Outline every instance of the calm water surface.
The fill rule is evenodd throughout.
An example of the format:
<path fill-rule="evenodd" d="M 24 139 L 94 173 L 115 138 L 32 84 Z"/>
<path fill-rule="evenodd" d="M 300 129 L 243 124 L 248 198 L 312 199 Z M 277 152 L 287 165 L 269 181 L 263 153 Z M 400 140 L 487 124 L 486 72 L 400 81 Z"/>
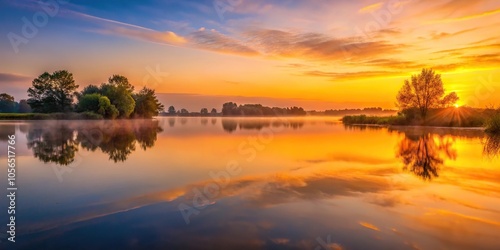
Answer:
<path fill-rule="evenodd" d="M 113 121 L 29 121 L 0 123 L 0 162 L 6 163 L 7 135 L 15 133 L 17 138 L 17 171 L 18 177 L 16 243 L 7 245 L 3 226 L 0 249 L 317 249 L 500 249 L 500 181 L 499 138 L 486 136 L 481 130 L 470 129 L 346 127 L 333 118 L 166 118 L 151 120 Z M 2 197 L 2 226 L 6 224 L 7 201 Z M 7 173 L 4 166 L 0 171 L 5 188 Z"/>

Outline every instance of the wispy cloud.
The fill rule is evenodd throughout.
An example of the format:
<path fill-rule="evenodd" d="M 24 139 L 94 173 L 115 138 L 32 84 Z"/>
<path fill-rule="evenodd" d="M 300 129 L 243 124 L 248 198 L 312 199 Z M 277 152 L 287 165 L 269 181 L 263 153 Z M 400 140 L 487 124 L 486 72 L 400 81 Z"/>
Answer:
<path fill-rule="evenodd" d="M 449 18 L 437 20 L 434 20 L 427 22 L 431 24 L 440 23 L 447 23 L 464 21 L 473 19 L 480 18 L 493 15 L 500 14 L 500 9 L 497 9 L 489 11 L 469 15 L 453 18 Z"/>
<path fill-rule="evenodd" d="M 29 81 L 32 79 L 31 77 L 22 75 L 7 73 L 0 73 L 0 82 L 8 82 L 6 83 L 12 82 Z"/>
<path fill-rule="evenodd" d="M 372 4 L 364 7 L 359 10 L 358 12 L 361 13 L 370 13 L 378 10 L 382 7 L 384 3 L 383 2 L 379 2 L 379 3 Z"/>
<path fill-rule="evenodd" d="M 241 42 L 237 40 L 220 33 L 215 30 L 206 30 L 205 28 L 201 28 L 201 29 L 188 35 L 191 46 L 199 48 L 214 51 L 225 53 L 230 53 L 242 55 L 255 55 L 259 54 L 257 51 L 250 47 L 245 45 Z"/>

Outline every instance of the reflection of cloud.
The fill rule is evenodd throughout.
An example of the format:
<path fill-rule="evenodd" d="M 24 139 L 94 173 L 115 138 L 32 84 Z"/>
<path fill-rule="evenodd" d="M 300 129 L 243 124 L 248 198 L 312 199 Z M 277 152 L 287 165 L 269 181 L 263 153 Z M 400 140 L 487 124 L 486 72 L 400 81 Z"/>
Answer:
<path fill-rule="evenodd" d="M 376 226 L 372 224 L 365 222 L 359 222 L 359 226 L 360 225 L 363 227 L 376 231 L 380 231 L 380 229 Z"/>
<path fill-rule="evenodd" d="M 353 155 L 345 154 L 333 154 L 331 155 L 323 158 L 311 159 L 302 160 L 301 162 L 303 162 L 313 164 L 318 164 L 322 163 L 340 161 L 342 162 L 361 163 L 373 165 L 385 164 L 389 164 L 394 163 L 394 160 L 392 159 L 377 158 L 369 157 L 357 154 L 351 154 Z"/>
<path fill-rule="evenodd" d="M 404 188 L 399 185 L 390 182 L 383 176 L 378 175 L 377 170 L 372 173 L 367 173 L 362 179 L 351 173 L 338 173 L 304 176 L 281 175 L 248 177 L 233 180 L 226 186 L 221 188 L 221 192 L 211 203 L 219 202 L 225 198 L 238 196 L 252 206 L 265 207 L 304 200 L 314 200 L 329 199 L 341 196 L 357 196 L 385 192 Z M 93 204 L 81 208 L 82 212 L 75 217 L 59 218 L 57 224 L 64 225 L 100 217 L 122 211 L 131 210 L 162 202 L 187 202 L 190 206 L 194 196 L 193 189 L 203 191 L 205 185 L 215 183 L 211 181 L 205 181 L 168 190 L 116 201 Z M 30 224 L 30 230 L 35 231 L 48 230 L 46 223 Z"/>

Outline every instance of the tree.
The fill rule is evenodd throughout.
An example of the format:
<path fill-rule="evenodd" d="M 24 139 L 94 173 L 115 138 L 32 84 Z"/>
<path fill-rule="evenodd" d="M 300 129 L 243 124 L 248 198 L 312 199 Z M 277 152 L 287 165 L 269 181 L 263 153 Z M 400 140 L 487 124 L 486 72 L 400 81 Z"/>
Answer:
<path fill-rule="evenodd" d="M 0 112 L 3 113 L 10 113 L 15 112 L 16 102 L 15 104 L 14 97 L 8 94 L 4 93 L 3 93 L 1 94 L 0 95 Z"/>
<path fill-rule="evenodd" d="M 239 112 L 237 104 L 232 102 L 227 102 L 229 103 L 224 103 L 222 109 L 222 113 L 224 116 L 239 115 L 240 112 Z"/>
<path fill-rule="evenodd" d="M 175 115 L 176 113 L 175 107 L 174 106 L 170 106 L 168 109 L 168 113 L 171 115 Z"/>
<path fill-rule="evenodd" d="M 214 108 L 212 108 L 211 112 L 210 112 L 212 116 L 218 115 L 217 114 L 217 110 Z"/>
<path fill-rule="evenodd" d="M 79 86 L 75 82 L 71 73 L 65 70 L 59 70 L 61 71 L 56 71 L 51 74 L 47 72 L 43 73 L 37 78 L 32 81 L 33 86 L 28 89 L 28 96 L 30 97 L 27 102 L 35 112 L 47 113 L 52 112 L 66 112 L 71 110 L 72 108 L 75 92 Z"/>
<path fill-rule="evenodd" d="M 208 115 L 208 109 L 206 108 L 202 108 L 200 112 L 201 115 L 204 116 Z"/>
<path fill-rule="evenodd" d="M 20 100 L 18 108 L 18 112 L 21 113 L 30 113 L 32 111 L 31 108 L 28 103 L 27 100 L 23 99 L 21 100 Z"/>
<path fill-rule="evenodd" d="M 134 89 L 134 87 L 133 85 L 129 83 L 128 79 L 124 76 L 118 75 L 114 75 L 108 79 L 108 83 L 117 87 L 125 89 L 130 93 L 133 93 Z"/>
<path fill-rule="evenodd" d="M 113 75 L 113 76 L 109 78 L 108 83 L 103 83 L 100 88 L 101 95 L 108 97 L 112 104 L 118 109 L 119 113 L 119 117 L 124 118 L 128 118 L 134 110 L 135 106 L 135 101 L 132 95 L 134 87 L 129 83 L 126 77 L 117 75 Z"/>
<path fill-rule="evenodd" d="M 414 108 L 419 110 L 421 118 L 425 120 L 427 113 L 430 108 L 436 108 L 455 104 L 459 97 L 453 92 L 444 97 L 445 92 L 440 74 L 436 74 L 432 69 L 423 69 L 419 75 L 413 75 L 410 80 L 405 80 L 404 84 L 397 96 L 397 104 L 403 111 Z"/>
<path fill-rule="evenodd" d="M 164 110 L 164 106 L 160 103 L 155 94 L 155 90 L 144 87 L 139 93 L 133 95 L 135 102 L 134 116 L 142 117 L 146 118 L 150 118 L 157 115 Z"/>
<path fill-rule="evenodd" d="M 101 115 L 106 118 L 110 118 L 113 119 L 117 117 L 119 113 L 115 106 L 111 104 L 110 100 L 106 96 L 102 96 L 97 93 L 92 94 L 87 94 L 81 97 L 79 102 L 77 106 L 77 112 L 93 112 Z"/>

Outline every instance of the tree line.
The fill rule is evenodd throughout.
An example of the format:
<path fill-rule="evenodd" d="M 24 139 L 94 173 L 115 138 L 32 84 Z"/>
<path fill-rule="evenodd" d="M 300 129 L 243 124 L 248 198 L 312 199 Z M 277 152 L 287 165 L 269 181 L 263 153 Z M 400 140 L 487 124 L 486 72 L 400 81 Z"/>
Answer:
<path fill-rule="evenodd" d="M 302 116 L 306 115 L 306 111 L 300 107 L 292 107 L 286 108 L 270 107 L 264 106 L 260 104 L 250 104 L 238 105 L 233 102 L 228 102 L 223 104 L 221 111 L 219 114 L 216 108 L 212 108 L 210 113 L 207 108 L 203 108 L 198 112 L 189 112 L 187 109 L 183 108 L 180 110 L 176 110 L 174 106 L 170 106 L 167 112 L 161 114 L 167 116 L 232 116 Z"/>
<path fill-rule="evenodd" d="M 25 113 L 29 112 L 38 113 L 61 113 L 74 112 L 90 114 L 108 119 L 123 118 L 150 118 L 159 114 L 164 108 L 157 98 L 154 90 L 144 87 L 138 92 L 134 92 L 134 86 L 130 83 L 126 77 L 119 75 L 114 75 L 108 79 L 108 82 L 103 83 L 99 86 L 95 85 L 89 85 L 80 92 L 76 90 L 80 87 L 75 81 L 72 73 L 66 70 L 61 70 L 51 73 L 45 72 L 32 81 L 32 86 L 27 90 L 29 99 L 21 100 L 17 105 L 13 97 L 5 93 L 0 95 L 0 112 L 16 112 Z"/>

